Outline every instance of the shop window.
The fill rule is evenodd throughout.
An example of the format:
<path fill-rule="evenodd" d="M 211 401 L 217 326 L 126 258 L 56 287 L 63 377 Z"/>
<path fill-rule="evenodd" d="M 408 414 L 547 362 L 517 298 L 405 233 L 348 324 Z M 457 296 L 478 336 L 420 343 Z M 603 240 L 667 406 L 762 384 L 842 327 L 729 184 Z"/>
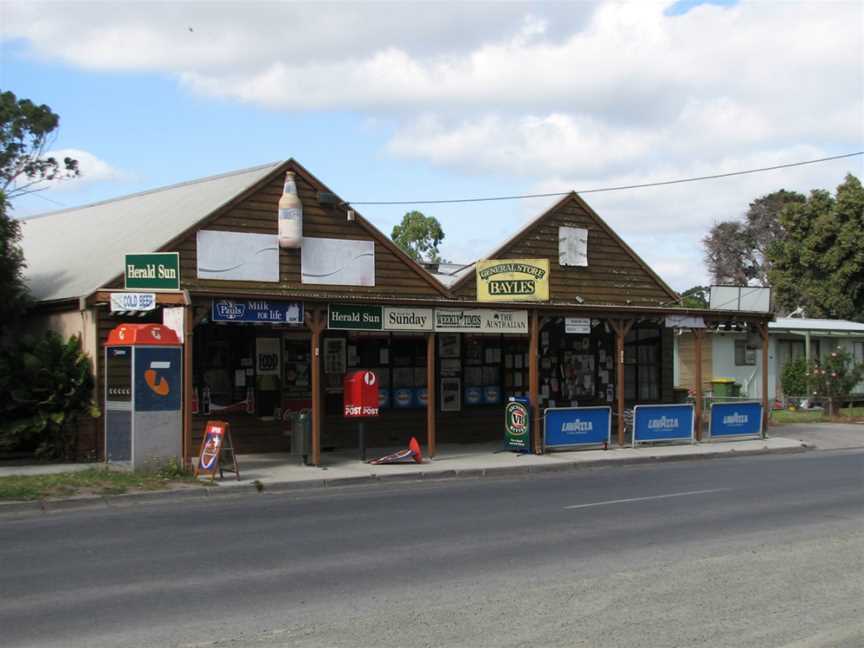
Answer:
<path fill-rule="evenodd" d="M 463 336 L 462 344 L 463 382 L 463 397 L 462 402 L 464 406 L 474 406 L 499 404 L 503 400 L 502 383 L 502 370 L 505 360 L 505 356 L 502 336 Z M 527 387 L 527 365 L 522 354 L 509 354 L 512 373 L 509 382 L 513 395 Z M 516 365 L 525 366 L 524 372 L 515 370 Z"/>
<path fill-rule="evenodd" d="M 745 340 L 735 340 L 735 362 L 736 366 L 752 366 L 756 364 L 757 351 L 756 347 Z"/>
<path fill-rule="evenodd" d="M 541 407 L 564 407 L 606 404 L 614 401 L 614 339 L 610 329 L 599 320 L 591 319 L 590 332 L 567 333 L 565 319 L 560 317 L 545 319 L 540 335 L 540 395 Z"/>
<path fill-rule="evenodd" d="M 216 326 L 211 325 L 199 327 L 194 338 L 193 363 L 193 386 L 201 400 L 199 407 L 203 410 L 219 411 L 235 414 L 245 414 L 251 410 L 254 403 L 250 390 L 254 390 L 255 370 L 255 332 L 245 327 Z"/>
<path fill-rule="evenodd" d="M 661 400 L 661 329 L 654 327 L 648 328 L 633 328 L 625 338 L 624 357 L 625 368 L 624 375 L 624 394 L 625 400 L 636 402 L 655 402 Z"/>

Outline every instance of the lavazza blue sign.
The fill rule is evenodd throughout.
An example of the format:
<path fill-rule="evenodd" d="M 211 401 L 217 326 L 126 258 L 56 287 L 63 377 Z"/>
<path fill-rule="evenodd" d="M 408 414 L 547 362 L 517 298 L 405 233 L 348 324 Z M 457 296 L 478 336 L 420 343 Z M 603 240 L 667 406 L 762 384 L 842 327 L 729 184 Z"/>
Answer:
<path fill-rule="evenodd" d="M 632 443 L 634 447 L 639 443 L 659 441 L 693 440 L 694 432 L 694 406 L 690 404 L 670 404 L 665 405 L 638 405 L 634 407 L 633 438 Z"/>
<path fill-rule="evenodd" d="M 212 322 L 287 324 L 302 324 L 304 320 L 303 303 L 273 300 L 214 300 L 212 304 Z"/>
<path fill-rule="evenodd" d="M 611 431 L 611 408 L 607 406 L 600 407 L 550 408 L 545 410 L 544 441 L 544 446 L 551 449 L 574 447 L 586 445 L 600 445 L 609 443 Z"/>
<path fill-rule="evenodd" d="M 712 438 L 719 437 L 760 436 L 762 432 L 762 404 L 757 401 L 714 403 L 711 408 L 709 432 Z"/>

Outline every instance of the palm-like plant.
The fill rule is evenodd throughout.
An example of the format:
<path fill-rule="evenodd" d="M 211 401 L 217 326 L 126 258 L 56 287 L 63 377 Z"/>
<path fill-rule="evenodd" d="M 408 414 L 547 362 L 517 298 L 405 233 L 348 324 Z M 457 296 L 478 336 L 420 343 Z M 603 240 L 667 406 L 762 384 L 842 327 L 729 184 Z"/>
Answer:
<path fill-rule="evenodd" d="M 79 339 L 73 336 L 66 341 L 55 332 L 48 332 L 43 337 L 23 336 L 16 346 L 0 351 L 0 449 L 9 450 L 19 449 L 32 450 L 38 458 L 69 459 L 77 452 L 77 427 L 75 423 L 80 415 L 100 416 L 93 399 L 94 381 L 89 360 L 81 348 Z"/>

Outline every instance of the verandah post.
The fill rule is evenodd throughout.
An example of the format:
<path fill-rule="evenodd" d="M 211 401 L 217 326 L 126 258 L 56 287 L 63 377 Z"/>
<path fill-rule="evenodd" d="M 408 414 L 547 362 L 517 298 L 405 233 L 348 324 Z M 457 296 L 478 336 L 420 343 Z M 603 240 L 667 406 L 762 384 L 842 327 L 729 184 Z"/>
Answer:
<path fill-rule="evenodd" d="M 436 404 L 435 355 L 436 337 L 434 333 L 428 333 L 427 338 L 427 438 L 428 453 L 430 457 L 434 457 L 437 451 L 436 430 Z"/>
<path fill-rule="evenodd" d="M 768 405 L 769 359 L 769 331 L 767 322 L 758 324 L 762 343 L 762 418 L 762 438 L 766 438 L 769 415 Z"/>
<path fill-rule="evenodd" d="M 529 380 L 529 399 L 533 417 L 533 453 L 538 454 L 543 454 L 541 431 L 540 427 L 542 419 L 540 412 L 539 391 L 539 321 L 537 309 L 531 311 L 529 327 L 529 349 L 528 358 Z"/>
<path fill-rule="evenodd" d="M 702 420 L 703 414 L 702 409 L 703 405 L 702 384 L 703 380 L 702 371 L 702 345 L 704 334 L 704 329 L 697 328 L 693 329 L 694 341 L 694 357 L 695 361 L 694 374 L 694 390 L 695 404 L 694 421 L 697 441 L 701 441 L 703 430 Z"/>
<path fill-rule="evenodd" d="M 305 316 L 307 326 L 311 331 L 311 360 L 312 406 L 311 418 L 312 422 L 312 464 L 320 467 L 321 429 L 321 402 L 320 385 L 321 381 L 320 354 L 320 343 L 321 333 L 326 323 L 326 317 L 323 313 L 313 310 L 307 312 Z"/>
<path fill-rule="evenodd" d="M 615 361 L 616 365 L 616 381 L 618 426 L 617 431 L 617 441 L 619 446 L 623 448 L 625 441 L 624 408 L 624 345 L 625 337 L 633 325 L 633 320 L 609 320 L 610 325 L 616 334 L 616 357 Z"/>
<path fill-rule="evenodd" d="M 183 326 L 184 330 L 183 345 L 183 440 L 182 444 L 183 464 L 187 469 L 192 469 L 192 405 L 193 383 L 193 333 L 195 324 L 192 302 L 187 293 L 187 302 L 183 309 Z"/>

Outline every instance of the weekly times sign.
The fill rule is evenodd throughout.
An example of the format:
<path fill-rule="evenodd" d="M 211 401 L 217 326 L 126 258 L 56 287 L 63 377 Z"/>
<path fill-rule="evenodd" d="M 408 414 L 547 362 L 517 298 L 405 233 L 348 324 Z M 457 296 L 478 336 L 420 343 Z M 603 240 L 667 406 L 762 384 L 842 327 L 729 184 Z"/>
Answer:
<path fill-rule="evenodd" d="M 482 302 L 545 301 L 549 301 L 549 259 L 493 259 L 478 262 L 476 266 L 477 300 Z"/>

